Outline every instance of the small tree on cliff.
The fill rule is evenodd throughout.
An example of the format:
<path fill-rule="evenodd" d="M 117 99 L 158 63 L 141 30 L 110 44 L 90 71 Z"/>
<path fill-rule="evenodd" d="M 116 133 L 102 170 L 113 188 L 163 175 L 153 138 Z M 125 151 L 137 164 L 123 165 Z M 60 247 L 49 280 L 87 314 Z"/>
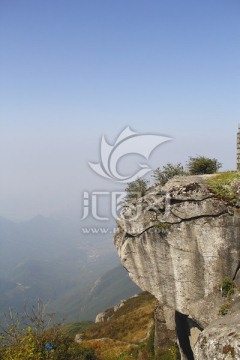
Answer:
<path fill-rule="evenodd" d="M 203 157 L 205 156 L 199 156 L 195 157 L 189 157 L 189 161 L 187 163 L 189 174 L 194 175 L 207 174 L 211 174 L 215 173 L 220 169 L 222 165 L 217 159 L 213 158 L 214 159 Z"/>
<path fill-rule="evenodd" d="M 179 163 L 175 165 L 170 163 L 168 163 L 165 167 L 164 165 L 162 171 L 160 167 L 155 170 L 154 170 L 153 174 L 152 178 L 153 177 L 155 185 L 163 185 L 169 180 L 175 176 L 178 175 L 184 175 L 186 174 L 182 165 Z"/>
<path fill-rule="evenodd" d="M 125 190 L 126 191 L 126 195 L 125 199 L 127 202 L 132 200 L 137 199 L 145 195 L 148 188 L 148 182 L 147 180 L 138 178 L 134 181 L 127 184 L 127 186 Z"/>

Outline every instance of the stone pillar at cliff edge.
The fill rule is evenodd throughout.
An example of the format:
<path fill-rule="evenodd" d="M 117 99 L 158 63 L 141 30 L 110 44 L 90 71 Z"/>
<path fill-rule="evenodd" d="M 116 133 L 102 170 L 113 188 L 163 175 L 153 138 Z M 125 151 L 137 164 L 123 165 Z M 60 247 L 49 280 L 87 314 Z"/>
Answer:
<path fill-rule="evenodd" d="M 240 124 L 238 125 L 237 140 L 237 170 L 240 170 Z"/>

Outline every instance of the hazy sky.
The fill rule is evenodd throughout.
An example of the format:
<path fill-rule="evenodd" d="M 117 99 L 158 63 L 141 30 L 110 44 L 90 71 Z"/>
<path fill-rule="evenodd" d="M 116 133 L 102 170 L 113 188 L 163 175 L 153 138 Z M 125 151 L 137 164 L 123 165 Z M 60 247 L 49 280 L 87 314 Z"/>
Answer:
<path fill-rule="evenodd" d="M 237 125 L 240 120 L 239 96 L 240 92 L 240 0 L 150 0 L 0 0 L 0 212 L 0 216 L 19 220 L 29 218 L 38 214 L 49 215 L 71 211 L 80 207 L 83 190 L 106 190 L 114 186 L 111 182 L 100 178 L 88 166 L 88 161 L 98 161 L 100 137 L 105 134 L 109 142 L 113 142 L 124 127 L 129 126 L 141 133 L 156 133 L 171 136 L 174 140 L 157 148 L 149 159 L 152 168 L 170 162 L 186 162 L 189 155 L 201 154 L 220 159 L 224 169 L 235 169 L 235 149 Z"/>

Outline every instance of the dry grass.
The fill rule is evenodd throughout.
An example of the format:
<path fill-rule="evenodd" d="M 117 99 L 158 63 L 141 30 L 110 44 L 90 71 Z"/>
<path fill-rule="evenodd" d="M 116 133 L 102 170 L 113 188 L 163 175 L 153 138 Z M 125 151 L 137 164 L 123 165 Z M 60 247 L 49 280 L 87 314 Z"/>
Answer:
<path fill-rule="evenodd" d="M 103 323 L 97 324 L 94 328 L 90 329 L 85 332 L 85 339 L 89 339 L 110 338 L 115 340 L 127 342 L 136 344 L 139 343 L 147 337 L 153 321 L 153 315 L 154 309 L 156 302 L 155 298 L 151 295 L 147 293 L 143 293 L 138 296 L 127 300 L 123 307 L 120 308 L 109 321 Z"/>
<path fill-rule="evenodd" d="M 98 323 L 92 328 L 87 329 L 84 334 L 84 341 L 80 344 L 86 348 L 93 348 L 97 356 L 98 360 L 152 360 L 163 359 L 174 360 L 178 358 L 176 347 L 173 343 L 169 348 L 163 348 L 159 354 L 155 358 L 154 353 L 154 329 L 153 325 L 154 311 L 156 304 L 156 299 L 151 295 L 146 292 L 127 300 L 122 307 L 115 312 L 111 319 L 103 323 Z"/>
<path fill-rule="evenodd" d="M 98 359 L 101 360 L 115 360 L 119 358 L 124 353 L 129 353 L 129 357 L 124 357 L 124 360 L 133 359 L 131 355 L 131 351 L 134 351 L 135 347 L 135 346 L 119 341 L 111 339 L 105 339 L 97 339 L 85 341 L 80 344 L 85 348 L 93 348 Z"/>

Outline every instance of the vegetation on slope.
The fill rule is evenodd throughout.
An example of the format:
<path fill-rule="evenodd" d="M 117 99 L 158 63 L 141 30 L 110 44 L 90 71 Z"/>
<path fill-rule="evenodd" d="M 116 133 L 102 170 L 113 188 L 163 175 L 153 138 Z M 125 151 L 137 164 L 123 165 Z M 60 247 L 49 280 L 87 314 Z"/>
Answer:
<path fill-rule="evenodd" d="M 156 299 L 150 294 L 145 292 L 129 299 L 114 313 L 110 319 L 104 322 L 96 324 L 85 331 L 82 335 L 83 340 L 80 344 L 87 349 L 92 347 L 96 355 L 99 360 L 131 360 L 135 359 L 142 360 L 173 360 L 177 359 L 177 351 L 174 344 L 170 344 L 167 349 L 161 349 L 161 352 L 157 355 L 154 354 L 154 311 L 156 304 Z"/>
<path fill-rule="evenodd" d="M 104 322 L 95 324 L 93 327 L 84 332 L 82 345 L 87 348 L 90 347 L 94 349 L 99 360 L 114 360 L 118 359 L 125 360 L 138 358 L 141 359 L 152 359 L 153 354 L 148 351 L 147 346 L 147 340 L 153 326 L 154 309 L 156 305 L 156 301 L 154 297 L 148 293 L 142 293 L 139 295 L 131 298 L 126 301 L 123 306 L 118 309 L 109 320 Z"/>
<path fill-rule="evenodd" d="M 230 202 L 234 205 L 238 203 L 239 199 L 240 181 L 240 172 L 238 171 L 228 171 L 226 172 L 222 172 L 214 176 L 207 180 L 210 190 L 218 197 L 224 200 L 226 200 Z"/>
<path fill-rule="evenodd" d="M 91 321 L 81 321 L 79 322 L 63 324 L 62 326 L 62 330 L 64 334 L 71 337 L 75 337 L 76 334 L 85 332 L 88 329 L 96 325 L 95 324 L 95 323 Z"/>
<path fill-rule="evenodd" d="M 45 360 L 49 359 L 54 360 L 97 360 L 97 358 L 94 354 L 94 350 L 90 348 L 87 349 L 74 342 L 72 338 L 65 335 L 58 329 L 53 328 L 40 334 L 34 332 L 32 328 L 29 327 L 21 331 L 18 338 L 15 343 L 9 345 L 6 338 L 2 338 L 2 343 L 0 347 L 0 360 Z M 52 338 L 51 342 L 48 341 Z"/>
<path fill-rule="evenodd" d="M 25 327 L 20 327 L 19 315 L 10 312 L 6 326 L 0 325 L 0 360 L 45 360 L 49 359 L 56 360 L 133 360 L 174 360 L 178 359 L 177 350 L 175 344 L 169 342 L 165 347 L 159 349 L 158 355 L 154 354 L 154 312 L 156 304 L 156 299 L 146 292 L 126 300 L 116 311 L 111 312 L 111 318 L 104 322 L 95 324 L 87 321 L 63 325 L 54 323 L 54 314 L 44 312 L 46 307 L 40 300 L 35 308 L 34 306 L 30 311 L 26 308 L 23 315 Z M 74 341 L 75 337 L 78 342 Z"/>
<path fill-rule="evenodd" d="M 54 321 L 54 314 L 48 313 L 45 312 L 46 306 L 39 300 L 36 306 L 33 306 L 31 309 L 25 308 L 24 312 L 21 316 L 14 312 L 10 309 L 8 314 L 6 315 L 5 322 L 0 324 L 0 360 L 45 360 L 49 359 L 54 360 L 97 360 L 97 359 L 92 348 L 85 348 L 76 343 L 71 336 L 67 335 L 63 330 L 61 324 L 56 324 Z M 20 324 L 20 321 L 21 317 L 25 325 L 23 328 Z"/>
<path fill-rule="evenodd" d="M 111 339 L 124 341 L 136 344 L 141 342 L 147 335 L 152 325 L 153 321 L 153 313 L 156 302 L 155 298 L 148 293 L 141 293 L 140 295 L 131 298 L 126 301 L 123 306 L 118 309 L 109 321 L 104 322 L 96 324 L 95 326 L 85 333 L 85 339 L 98 338 L 111 338 Z"/>

